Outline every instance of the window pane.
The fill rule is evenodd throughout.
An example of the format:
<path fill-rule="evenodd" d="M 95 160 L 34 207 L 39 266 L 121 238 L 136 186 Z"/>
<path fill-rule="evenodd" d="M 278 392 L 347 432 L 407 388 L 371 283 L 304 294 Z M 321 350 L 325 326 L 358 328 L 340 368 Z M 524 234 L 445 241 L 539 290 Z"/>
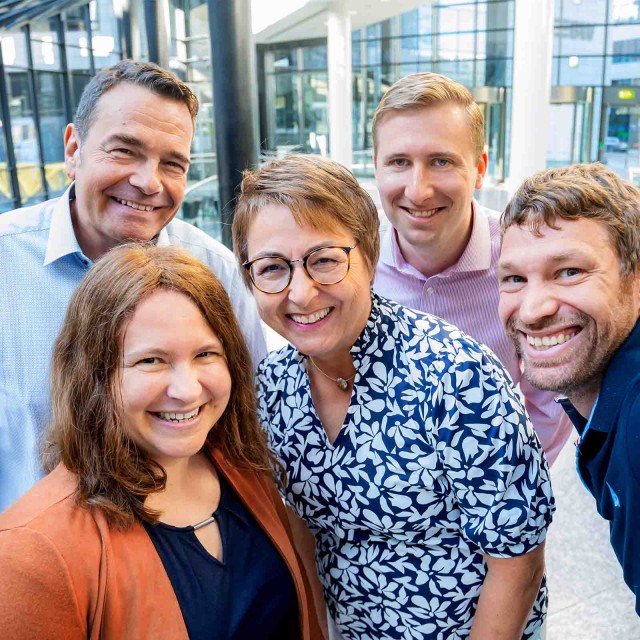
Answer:
<path fill-rule="evenodd" d="M 90 3 L 90 11 L 92 23 L 92 48 L 96 67 L 101 68 L 112 65 L 119 61 L 121 57 L 119 31 L 117 19 L 116 19 L 111 2 L 97 2 L 94 0 Z"/>
<path fill-rule="evenodd" d="M 572 85 L 583 86 L 598 85 L 602 84 L 603 57 L 583 57 L 574 56 L 566 58 L 565 57 L 558 59 L 558 81 L 560 85 Z"/>
<path fill-rule="evenodd" d="M 554 55 L 603 55 L 604 51 L 605 26 L 600 26 L 584 25 L 582 26 L 560 27 L 556 26 L 554 30 Z"/>
<path fill-rule="evenodd" d="M 610 0 L 609 13 L 609 22 L 636 22 L 640 20 L 640 8 L 638 0 Z"/>
<path fill-rule="evenodd" d="M 11 129 L 18 172 L 18 177 L 23 205 L 30 204 L 41 201 L 45 197 L 40 168 L 40 158 L 35 126 L 35 116 L 29 90 L 29 79 L 28 72 L 24 70 L 6 67 L 6 79 L 11 120 Z"/>
<path fill-rule="evenodd" d="M 605 22 L 606 4 L 603 0 L 582 0 L 578 4 L 573 0 L 555 0 L 556 10 L 556 25 L 576 24 L 579 25 L 587 23 L 590 24 L 602 24 Z"/>
<path fill-rule="evenodd" d="M 511 0 L 506 2 L 500 2 L 485 4 L 479 4 L 477 10 L 477 29 L 483 31 L 490 29 L 505 29 L 514 27 L 514 10 L 513 3 Z"/>
<path fill-rule="evenodd" d="M 631 55 L 620 58 L 612 57 L 607 57 L 606 68 L 605 84 L 640 84 L 640 56 L 629 56 Z"/>
<path fill-rule="evenodd" d="M 473 31 L 475 28 L 475 5 L 471 4 L 448 7 L 444 7 L 436 8 L 435 16 L 436 22 L 436 29 L 441 32 Z"/>
<path fill-rule="evenodd" d="M 25 35 L 21 30 L 15 30 L 3 33 L 0 39 L 2 51 L 3 62 L 5 66 L 20 67 L 28 67 L 27 42 Z"/>
<path fill-rule="evenodd" d="M 63 135 L 66 124 L 66 119 L 64 114 L 63 85 L 62 75 L 58 73 L 42 72 L 36 72 L 36 78 L 41 136 L 45 166 L 45 171 L 50 197 L 60 195 L 66 187 L 67 183 L 64 164 L 64 156 Z"/>

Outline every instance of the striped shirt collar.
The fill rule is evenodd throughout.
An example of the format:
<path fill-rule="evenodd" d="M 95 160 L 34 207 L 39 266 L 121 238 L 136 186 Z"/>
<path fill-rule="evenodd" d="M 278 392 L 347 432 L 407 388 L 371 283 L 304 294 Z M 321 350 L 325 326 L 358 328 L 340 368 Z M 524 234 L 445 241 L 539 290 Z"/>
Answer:
<path fill-rule="evenodd" d="M 472 204 L 473 212 L 473 224 L 471 236 L 467 245 L 459 260 L 437 275 L 446 276 L 457 273 L 488 270 L 491 266 L 491 251 L 492 247 L 489 221 L 484 209 L 474 200 Z M 400 249 L 397 238 L 397 231 L 390 225 L 382 241 L 380 260 L 398 271 L 424 280 L 425 276 L 406 261 Z"/>

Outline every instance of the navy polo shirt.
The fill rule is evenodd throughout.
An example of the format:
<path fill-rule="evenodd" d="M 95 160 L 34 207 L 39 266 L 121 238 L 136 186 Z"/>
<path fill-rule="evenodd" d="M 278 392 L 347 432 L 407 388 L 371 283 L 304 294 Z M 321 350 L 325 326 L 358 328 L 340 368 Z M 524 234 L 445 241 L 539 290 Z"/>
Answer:
<path fill-rule="evenodd" d="M 636 595 L 636 613 L 640 616 L 640 321 L 616 352 L 605 371 L 597 402 L 588 421 L 565 399 L 559 400 L 580 434 L 576 454 L 577 470 L 584 484 L 595 498 L 599 514 L 610 522 L 610 541 L 623 570 L 624 580 Z"/>

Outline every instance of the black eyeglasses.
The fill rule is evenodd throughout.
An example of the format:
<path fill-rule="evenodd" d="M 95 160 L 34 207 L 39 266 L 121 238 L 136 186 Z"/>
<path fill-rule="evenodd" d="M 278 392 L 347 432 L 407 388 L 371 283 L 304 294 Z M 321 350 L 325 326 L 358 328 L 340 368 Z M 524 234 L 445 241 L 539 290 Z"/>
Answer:
<path fill-rule="evenodd" d="M 279 256 L 266 256 L 247 261 L 243 265 L 248 271 L 252 282 L 257 289 L 268 294 L 274 294 L 282 292 L 290 285 L 293 275 L 293 264 L 300 261 L 306 273 L 311 279 L 319 284 L 326 285 L 336 284 L 342 281 L 348 273 L 350 268 L 350 253 L 357 245 L 357 243 L 352 246 L 330 246 L 314 249 L 301 258 L 289 260 Z"/>

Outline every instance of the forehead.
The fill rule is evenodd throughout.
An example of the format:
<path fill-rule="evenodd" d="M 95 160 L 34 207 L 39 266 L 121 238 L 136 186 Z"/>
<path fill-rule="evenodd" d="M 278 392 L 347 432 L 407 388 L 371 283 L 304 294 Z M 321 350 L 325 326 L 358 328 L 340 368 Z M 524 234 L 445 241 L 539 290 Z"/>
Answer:
<path fill-rule="evenodd" d="M 160 337 L 163 342 L 171 343 L 177 340 L 198 339 L 217 339 L 214 331 L 209 325 L 199 309 L 190 297 L 181 292 L 169 289 L 158 289 L 139 302 L 129 320 L 123 328 L 124 332 L 124 348 L 133 347 L 141 343 L 152 343 Z"/>
<path fill-rule="evenodd" d="M 470 117 L 464 106 L 454 102 L 445 102 L 403 110 L 392 110 L 382 120 L 376 129 L 376 140 L 379 153 L 393 152 L 397 149 L 412 149 L 417 151 L 434 147 L 453 148 L 462 153 L 473 153 L 473 143 Z"/>
<path fill-rule="evenodd" d="M 521 226 L 513 225 L 507 229 L 503 237 L 499 263 L 500 267 L 516 266 L 522 271 L 537 269 L 543 266 L 551 265 L 556 261 L 581 257 L 592 261 L 603 267 L 619 268 L 619 260 L 616 249 L 607 227 L 604 223 L 592 219 L 564 220 L 557 218 L 554 224 L 557 228 L 542 225 L 537 233 L 533 233 L 526 224 Z"/>
<path fill-rule="evenodd" d="M 128 133 L 134 131 L 141 136 L 147 134 L 159 139 L 166 137 L 174 143 L 178 141 L 189 146 L 194 133 L 192 117 L 186 104 L 158 94 L 148 89 L 124 81 L 107 91 L 98 99 L 89 134 L 112 134 L 116 132 Z"/>
<path fill-rule="evenodd" d="M 268 204 L 258 209 L 252 220 L 248 230 L 247 241 L 249 254 L 264 250 L 266 244 L 271 249 L 284 251 L 288 248 L 296 250 L 315 242 L 336 241 L 344 241 L 348 243 L 353 240 L 353 235 L 345 226 L 340 224 L 329 214 L 324 215 L 320 212 L 316 212 L 316 218 L 312 209 L 307 210 L 302 214 L 295 215 L 288 206 L 278 204 Z"/>

